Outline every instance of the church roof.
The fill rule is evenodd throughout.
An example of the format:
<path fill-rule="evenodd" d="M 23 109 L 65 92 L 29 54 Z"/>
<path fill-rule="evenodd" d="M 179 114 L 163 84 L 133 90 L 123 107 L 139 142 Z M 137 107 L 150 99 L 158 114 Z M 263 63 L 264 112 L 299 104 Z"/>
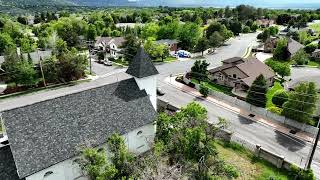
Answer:
<path fill-rule="evenodd" d="M 157 70 L 153 64 L 151 59 L 150 58 L 146 53 L 143 48 L 139 48 L 137 53 L 129 64 L 129 66 L 126 72 L 126 73 L 138 78 L 142 78 L 154 75 L 159 74 Z"/>

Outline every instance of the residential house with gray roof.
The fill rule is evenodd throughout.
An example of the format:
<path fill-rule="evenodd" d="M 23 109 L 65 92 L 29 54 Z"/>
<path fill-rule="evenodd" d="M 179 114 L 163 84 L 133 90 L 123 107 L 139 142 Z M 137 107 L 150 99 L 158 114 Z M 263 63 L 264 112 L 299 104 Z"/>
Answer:
<path fill-rule="evenodd" d="M 0 104 L 1 110 L 1 117 L 5 130 L 5 135 L 8 140 L 14 162 L 17 170 L 16 173 L 19 178 L 29 180 L 41 180 L 45 179 L 56 180 L 86 179 L 79 167 L 74 161 L 82 148 L 87 146 L 94 147 L 101 147 L 106 146 L 106 139 L 114 133 L 119 133 L 124 137 L 129 151 L 138 154 L 145 152 L 149 150 L 155 135 L 155 127 L 154 122 L 157 116 L 156 109 L 156 76 L 158 72 L 142 48 L 141 48 L 130 64 L 127 72 L 131 77 L 111 84 L 97 85 L 88 89 L 47 98 L 43 100 L 41 93 L 34 95 L 32 99 L 28 102 L 24 101 L 20 103 L 8 104 Z M 0 163 L 0 172 L 5 169 Z"/>

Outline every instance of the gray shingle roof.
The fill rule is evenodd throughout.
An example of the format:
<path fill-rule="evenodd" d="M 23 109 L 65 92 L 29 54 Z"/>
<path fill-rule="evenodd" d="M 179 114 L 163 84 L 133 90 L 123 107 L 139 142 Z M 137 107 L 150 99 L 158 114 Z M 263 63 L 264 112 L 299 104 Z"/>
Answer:
<path fill-rule="evenodd" d="M 128 68 L 126 72 L 127 73 L 135 77 L 140 78 L 146 77 L 158 74 L 158 72 L 154 65 L 153 65 L 152 61 L 148 55 L 147 55 L 142 47 L 141 46 L 138 50 L 137 54 L 135 55 L 133 59 L 130 63 Z"/>
<path fill-rule="evenodd" d="M 244 60 L 240 57 L 234 57 L 221 61 L 224 63 L 234 63 L 240 61 L 244 62 Z"/>
<path fill-rule="evenodd" d="M 304 46 L 298 42 L 291 38 L 289 38 L 288 41 L 288 50 L 289 52 L 292 56 L 296 54 L 300 49 L 304 48 Z"/>
<path fill-rule="evenodd" d="M 5 122 L 6 129 L 12 152 L 20 178 L 25 177 L 69 158 L 76 156 L 80 147 L 85 144 L 96 146 L 104 143 L 107 137 L 116 132 L 123 134 L 154 121 L 156 117 L 156 113 L 145 90 L 140 90 L 133 78 L 119 82 L 63 96 L 8 110 L 2 112 L 2 116 Z"/>
<path fill-rule="evenodd" d="M 19 178 L 16 169 L 17 171 L 15 164 L 9 145 L 5 146 L 0 148 L 0 179 L 3 180 L 19 180 Z"/>

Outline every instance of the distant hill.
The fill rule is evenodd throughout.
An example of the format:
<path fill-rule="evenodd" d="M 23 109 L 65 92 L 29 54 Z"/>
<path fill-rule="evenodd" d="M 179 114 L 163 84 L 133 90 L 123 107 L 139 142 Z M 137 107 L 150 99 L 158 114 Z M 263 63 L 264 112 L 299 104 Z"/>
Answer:
<path fill-rule="evenodd" d="M 25 6 L 37 6 L 49 5 L 47 6 L 54 5 L 74 5 L 74 3 L 68 0 L 0 0 L 1 3 L 0 4 L 2 5 L 18 7 Z"/>

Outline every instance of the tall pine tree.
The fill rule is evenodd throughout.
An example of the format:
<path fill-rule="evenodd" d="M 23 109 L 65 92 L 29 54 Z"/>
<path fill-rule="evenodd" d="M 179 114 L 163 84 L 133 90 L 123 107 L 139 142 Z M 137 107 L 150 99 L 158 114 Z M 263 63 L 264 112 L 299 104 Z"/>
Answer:
<path fill-rule="evenodd" d="M 261 73 L 255 80 L 249 90 L 248 93 L 246 100 L 247 102 L 251 104 L 259 107 L 263 107 L 263 109 L 266 105 L 267 98 L 266 97 L 267 90 L 268 88 L 266 84 L 266 81 L 263 75 Z"/>

